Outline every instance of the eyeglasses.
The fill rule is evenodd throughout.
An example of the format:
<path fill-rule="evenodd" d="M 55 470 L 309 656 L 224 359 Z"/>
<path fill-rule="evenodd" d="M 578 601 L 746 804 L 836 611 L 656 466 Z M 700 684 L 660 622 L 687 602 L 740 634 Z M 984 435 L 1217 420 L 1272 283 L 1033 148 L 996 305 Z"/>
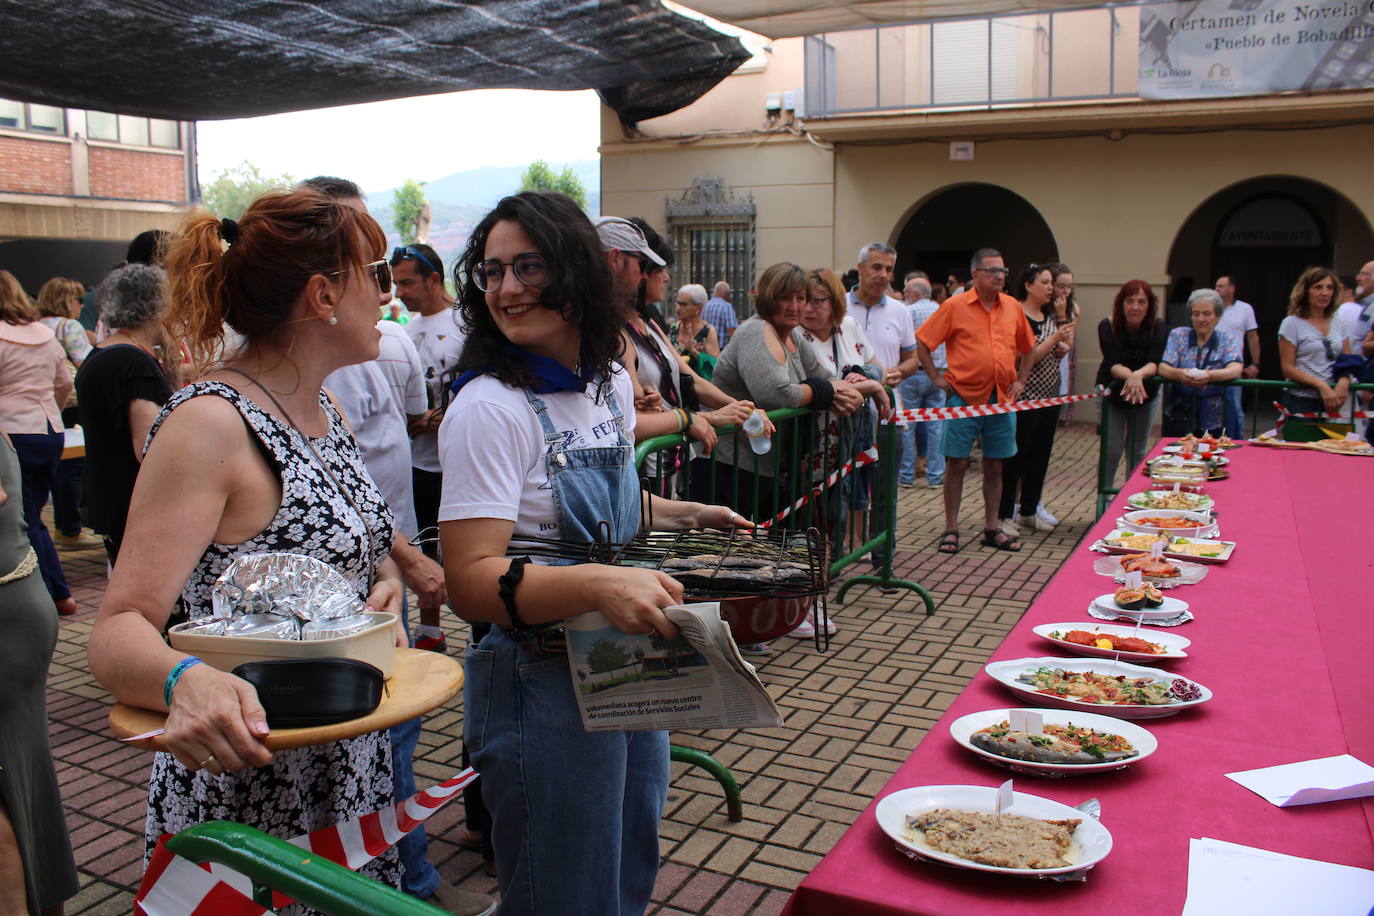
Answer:
<path fill-rule="evenodd" d="M 824 296 L 820 297 L 813 297 L 808 300 L 807 305 L 811 307 L 818 307 L 824 304 L 829 304 L 833 303 L 832 297 Z"/>
<path fill-rule="evenodd" d="M 1329 361 L 1334 361 L 1336 357 L 1332 343 L 1330 339 L 1326 337 L 1322 337 L 1322 342 L 1325 352 L 1326 359 Z"/>
<path fill-rule="evenodd" d="M 1053 288 L 1057 291 L 1072 291 L 1074 288 L 1074 284 L 1070 282 L 1071 283 L 1057 283 L 1053 284 Z"/>
<path fill-rule="evenodd" d="M 1004 275 L 1007 274 L 1009 269 L 1005 267 L 994 267 L 988 268 L 978 267 L 973 270 L 984 272 L 996 276 Z"/>
<path fill-rule="evenodd" d="M 386 258 L 364 264 L 357 268 L 348 268 L 328 274 L 329 277 L 334 277 L 356 269 L 370 270 L 374 280 L 377 284 L 380 291 L 387 292 L 391 290 L 393 283 L 391 267 Z"/>
<path fill-rule="evenodd" d="M 534 253 L 523 253 L 518 255 L 510 262 L 503 262 L 493 259 L 480 262 L 471 269 L 470 275 L 473 282 L 482 292 L 493 292 L 499 289 L 503 281 L 506 267 L 510 267 L 514 275 L 523 285 L 541 290 L 548 286 L 552 279 L 549 275 L 547 262 L 542 255 Z"/>
<path fill-rule="evenodd" d="M 403 246 L 394 248 L 390 260 L 394 262 L 405 260 L 418 260 L 427 266 L 431 272 L 438 273 L 442 272 L 433 264 L 428 257 L 412 246 Z"/>

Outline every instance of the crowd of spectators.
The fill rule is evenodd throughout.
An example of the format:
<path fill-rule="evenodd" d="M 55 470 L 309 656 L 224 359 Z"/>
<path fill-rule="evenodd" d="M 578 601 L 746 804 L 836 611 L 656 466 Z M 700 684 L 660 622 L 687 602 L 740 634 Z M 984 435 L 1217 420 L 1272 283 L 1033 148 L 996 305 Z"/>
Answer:
<path fill-rule="evenodd" d="M 14 891 L 36 913 L 74 893 L 75 878 L 39 709 L 58 615 L 76 610 L 56 549 L 103 547 L 112 572 L 88 650 L 92 672 L 120 701 L 170 714 L 149 784 L 148 843 L 204 819 L 234 819 L 286 837 L 378 808 L 413 792 L 419 718 L 384 732 L 294 751 L 267 751 L 265 715 L 248 683 L 171 650 L 162 635 L 173 615 L 206 616 L 212 582 L 236 556 L 273 549 L 309 554 L 340 570 L 368 606 L 398 615 L 397 643 L 446 652 L 443 615 L 452 609 L 472 627 L 465 690 L 465 755 L 483 776 L 465 795 L 466 827 L 455 841 L 481 851 L 499 882 L 502 912 L 643 912 L 657 875 L 657 826 L 667 787 L 666 734 L 583 731 L 572 695 L 560 621 L 593 608 L 624 633 L 674 635 L 663 608 L 683 598 L 680 583 L 656 571 L 524 557 L 529 538 L 626 541 L 651 517 L 655 528 L 746 528 L 775 515 L 845 462 L 874 448 L 890 411 L 1049 399 L 1075 390 L 1079 307 L 1071 268 L 1055 260 L 1011 269 L 1001 251 L 984 247 L 937 283 L 922 269 L 896 279 L 897 250 L 881 242 L 866 243 L 846 271 L 781 262 L 763 268 L 747 300 L 725 280 L 673 284 L 674 250 L 644 219 L 607 216 L 593 222 L 562 195 L 530 191 L 504 199 L 475 228 L 456 266 L 421 241 L 390 249 L 353 183 L 323 176 L 260 198 L 237 221 L 194 210 L 175 233 L 144 233 L 94 291 L 57 276 L 32 300 L 9 272 L 0 281 L 0 599 L 22 609 L 8 653 L 23 653 L 22 702 L 0 704 L 0 799 L 25 807 L 0 813 L 0 871 L 20 860 L 26 883 Z M 1142 461 L 1162 412 L 1164 433 L 1242 431 L 1243 403 L 1231 381 L 1260 375 L 1256 315 L 1228 274 L 1187 296 L 1188 325 L 1169 329 L 1151 283 L 1126 281 L 1098 326 L 1107 484 Z M 832 556 L 869 543 L 891 551 L 888 485 L 942 487 L 945 516 L 936 551 L 960 551 L 963 486 L 976 462 L 983 501 L 978 541 L 991 550 L 1018 551 L 1024 534 L 1052 530 L 1058 522 L 1042 498 L 1062 409 L 1051 407 L 934 421 L 896 420 L 898 450 L 858 467 L 826 496 Z M 1374 261 L 1348 290 L 1328 268 L 1309 268 L 1293 287 L 1273 369 L 1300 386 L 1284 395 L 1290 411 L 1341 413 L 1374 350 Z M 494 912 L 496 901 L 443 884 L 420 827 L 364 869 L 371 876 L 466 916 Z M 85 464 L 62 461 L 65 427 L 84 430 Z M 636 467 L 635 445 L 680 435 Z M 57 544 L 41 518 L 51 493 Z M 762 411 L 808 408 L 775 424 Z M 806 619 L 789 636 L 817 636 Z"/>

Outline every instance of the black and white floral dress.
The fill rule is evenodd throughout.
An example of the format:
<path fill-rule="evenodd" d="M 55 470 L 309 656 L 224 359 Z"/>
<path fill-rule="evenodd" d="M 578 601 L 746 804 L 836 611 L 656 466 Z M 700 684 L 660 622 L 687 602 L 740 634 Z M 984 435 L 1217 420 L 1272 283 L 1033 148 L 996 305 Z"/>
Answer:
<path fill-rule="evenodd" d="M 366 596 L 369 563 L 374 569 L 390 552 L 394 527 L 391 513 L 367 471 L 345 422 L 325 393 L 320 401 L 329 419 L 328 435 L 310 440 L 339 483 L 349 490 L 362 519 L 315 462 L 299 433 L 234 388 L 221 382 L 199 382 L 182 389 L 170 399 L 151 428 L 150 442 L 169 413 L 194 396 L 220 396 L 236 406 L 282 485 L 281 509 L 258 536 L 235 546 L 211 542 L 181 594 L 189 618 L 210 615 L 212 585 L 227 566 L 241 555 L 283 550 L 309 555 L 331 564 L 355 584 L 361 598 Z M 243 823 L 284 839 L 326 827 L 395 802 L 388 732 L 383 731 L 325 745 L 277 752 L 268 767 L 215 776 L 204 771 L 189 772 L 169 753 L 156 753 L 150 778 L 145 840 L 149 853 L 159 837 L 208 820 L 222 819 Z M 394 848 L 360 871 L 391 886 L 399 886 L 400 866 Z M 372 531 L 372 557 L 368 559 L 364 523 Z"/>

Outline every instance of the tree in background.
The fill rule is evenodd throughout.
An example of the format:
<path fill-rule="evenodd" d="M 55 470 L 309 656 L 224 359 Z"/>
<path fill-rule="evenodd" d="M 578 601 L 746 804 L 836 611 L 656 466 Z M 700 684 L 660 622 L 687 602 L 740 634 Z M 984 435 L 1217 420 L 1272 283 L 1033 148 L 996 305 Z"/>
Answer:
<path fill-rule="evenodd" d="M 555 174 L 551 167 L 544 160 L 534 160 L 527 168 L 522 176 L 520 191 L 537 190 L 551 190 L 563 193 L 585 210 L 587 205 L 587 196 L 585 188 L 571 166 L 567 166 L 559 173 Z"/>
<path fill-rule="evenodd" d="M 202 192 L 202 203 L 213 213 L 222 219 L 239 219 L 250 204 L 263 193 L 270 190 L 291 188 L 296 182 L 287 172 L 277 176 L 266 176 L 252 163 L 245 161 L 239 165 L 222 171 Z"/>
<path fill-rule="evenodd" d="M 402 245 L 409 245 L 416 241 L 417 235 L 421 229 L 420 222 L 421 214 L 426 208 L 426 201 L 423 189 L 425 184 L 409 177 L 394 193 L 392 204 L 393 214 L 393 225 L 399 234 Z"/>

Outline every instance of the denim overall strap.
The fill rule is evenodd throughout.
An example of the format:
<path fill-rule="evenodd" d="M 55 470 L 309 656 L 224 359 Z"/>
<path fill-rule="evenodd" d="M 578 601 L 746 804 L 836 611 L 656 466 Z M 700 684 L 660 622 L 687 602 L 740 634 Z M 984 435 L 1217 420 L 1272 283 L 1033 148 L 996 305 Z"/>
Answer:
<path fill-rule="evenodd" d="M 613 392 L 607 392 L 607 404 L 611 411 L 615 445 L 565 449 L 565 438 L 553 425 L 543 400 L 527 389 L 526 397 L 539 419 L 546 443 L 546 470 L 558 520 L 560 540 L 591 543 L 607 535 L 600 533 L 602 520 L 609 524 L 609 539 L 616 544 L 626 542 L 639 530 L 641 517 L 641 494 L 638 477 L 633 464 L 633 447 L 624 430 L 624 417 Z M 570 565 L 572 560 L 550 560 L 552 565 Z"/>

